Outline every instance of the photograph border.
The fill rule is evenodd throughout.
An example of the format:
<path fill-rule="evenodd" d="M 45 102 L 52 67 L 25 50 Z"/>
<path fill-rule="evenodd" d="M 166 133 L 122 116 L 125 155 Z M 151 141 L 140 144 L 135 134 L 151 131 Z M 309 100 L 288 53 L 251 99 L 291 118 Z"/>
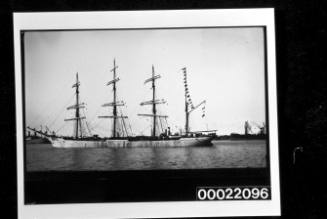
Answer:
<path fill-rule="evenodd" d="M 24 204 L 61 204 L 76 203 L 145 202 L 172 201 L 196 201 L 193 191 L 198 185 L 215 185 L 216 187 L 228 185 L 232 187 L 242 187 L 258 185 L 270 188 L 269 135 L 268 100 L 267 63 L 266 26 L 202 26 L 200 27 L 165 27 L 110 29 L 69 29 L 21 30 L 21 36 L 26 33 L 35 32 L 71 32 L 121 31 L 137 30 L 137 31 L 160 30 L 197 30 L 220 29 L 234 29 L 238 30 L 243 29 L 258 28 L 262 30 L 262 37 L 264 72 L 264 96 L 266 132 L 265 143 L 266 152 L 265 161 L 265 167 L 260 167 L 244 168 L 246 167 L 204 168 L 155 169 L 119 170 L 100 170 L 96 171 L 86 170 L 81 171 L 77 170 L 50 170 L 28 171 L 26 165 L 24 170 L 25 188 Z M 25 102 L 25 64 L 24 60 L 25 52 L 24 50 L 25 46 L 23 37 L 21 42 L 22 58 L 22 65 L 23 109 L 26 107 Z M 89 198 L 89 194 L 96 193 L 102 189 L 107 194 L 100 197 Z M 26 151 L 26 141 L 24 141 L 24 165 L 27 164 Z M 112 186 L 121 192 L 120 193 L 106 190 Z M 76 197 L 76 192 L 84 191 L 88 189 L 88 193 L 84 193 Z M 92 190 L 94 184 L 99 184 L 103 187 Z M 92 185 L 84 185 L 89 179 L 93 179 Z M 56 197 L 51 196 L 48 191 L 55 191 Z M 132 185 L 124 183 L 132 180 L 136 182 Z M 56 184 L 56 182 L 62 183 L 66 185 L 64 188 Z M 145 191 L 151 193 L 151 195 L 143 195 L 141 191 Z M 24 123 L 27 115 L 24 109 L 23 119 Z M 79 186 L 73 184 L 77 179 L 79 182 Z M 24 124 L 25 129 L 23 133 L 26 133 L 26 125 Z M 135 194 L 135 188 L 139 191 Z M 183 182 L 179 179 L 183 177 Z M 106 179 L 105 183 L 102 179 Z"/>
<path fill-rule="evenodd" d="M 58 217 L 63 218 L 84 216 L 92 218 L 111 217 L 139 218 L 148 217 L 199 217 L 222 216 L 280 216 L 279 171 L 278 146 L 277 111 L 276 78 L 274 9 L 227 9 L 191 10 L 143 11 L 80 12 L 14 13 L 14 32 L 16 99 L 17 154 L 18 208 L 19 218 L 33 218 L 37 216 L 44 218 Z M 24 152 L 23 148 L 24 142 L 24 123 L 22 110 L 24 106 L 23 102 L 24 98 L 22 86 L 24 65 L 20 58 L 24 56 L 21 36 L 21 31 L 36 31 L 45 30 L 49 31 L 70 30 L 145 29 L 199 28 L 218 27 L 245 27 L 247 26 L 263 26 L 265 31 L 265 70 L 267 74 L 265 78 L 267 96 L 266 100 L 266 115 L 269 135 L 267 139 L 269 146 L 267 163 L 270 171 L 271 200 L 263 201 L 218 201 L 191 201 L 165 202 L 151 202 L 82 204 L 38 205 L 24 205 L 24 182 L 25 177 Z M 238 207 L 237 213 L 233 210 Z M 126 207 L 129 211 L 123 211 Z M 187 21 L 186 17 L 192 18 Z"/>

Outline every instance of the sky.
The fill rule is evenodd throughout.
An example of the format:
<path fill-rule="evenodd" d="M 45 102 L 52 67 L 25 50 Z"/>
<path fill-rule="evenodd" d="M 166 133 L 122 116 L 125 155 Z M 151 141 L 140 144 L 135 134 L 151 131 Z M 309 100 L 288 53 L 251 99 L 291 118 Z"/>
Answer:
<path fill-rule="evenodd" d="M 134 135 L 150 135 L 151 129 L 151 119 L 137 116 L 138 113 L 151 113 L 151 106 L 140 106 L 141 102 L 151 100 L 152 91 L 150 84 L 144 84 L 145 80 L 151 77 L 153 64 L 156 74 L 162 75 L 156 82 L 157 98 L 167 100 L 166 104 L 158 105 L 158 113 L 168 115 L 168 123 L 173 132 L 183 129 L 185 124 L 184 101 L 183 66 L 187 68 L 187 79 L 191 98 L 194 105 L 206 99 L 205 114 L 203 118 L 201 107 L 191 113 L 190 120 L 191 131 L 204 130 L 217 130 L 218 135 L 234 133 L 244 133 L 244 121 L 260 124 L 265 123 L 264 42 L 264 36 L 263 29 L 259 27 L 244 28 L 207 28 L 173 29 L 96 30 L 78 31 L 44 31 L 26 32 L 24 40 L 25 64 L 25 91 L 26 125 L 40 129 L 41 125 L 55 131 L 59 134 L 72 136 L 73 130 L 73 122 L 64 122 L 64 118 L 72 118 L 74 111 L 65 109 L 75 103 L 74 90 L 71 86 L 75 83 L 77 71 L 81 82 L 80 91 L 81 102 L 86 103 L 85 115 L 93 133 L 102 136 L 111 136 L 111 119 L 98 119 L 97 116 L 112 114 L 112 108 L 100 106 L 112 101 L 112 87 L 105 84 L 113 78 L 111 70 L 114 58 L 118 66 L 117 75 L 121 80 L 117 83 L 117 99 L 125 102 L 126 106 L 120 108 L 123 114 L 129 116 L 128 121 Z"/>

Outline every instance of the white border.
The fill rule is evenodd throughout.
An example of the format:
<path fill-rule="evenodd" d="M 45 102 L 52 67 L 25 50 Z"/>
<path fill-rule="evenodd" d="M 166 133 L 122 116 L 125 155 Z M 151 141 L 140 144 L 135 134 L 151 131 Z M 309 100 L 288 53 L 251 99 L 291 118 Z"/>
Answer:
<path fill-rule="evenodd" d="M 17 144 L 18 218 L 32 219 L 39 218 L 115 218 L 182 217 L 239 216 L 280 216 L 280 199 L 277 118 L 276 72 L 275 53 L 275 40 L 274 9 L 236 9 L 192 10 L 152 11 L 86 12 L 24 13 L 14 13 L 14 39 L 16 92 Z M 268 201 L 213 201 L 207 202 L 200 201 L 121 203 L 79 204 L 39 205 L 24 205 L 24 168 L 23 160 L 22 93 L 22 82 L 20 30 L 63 29 L 101 29 L 132 28 L 203 27 L 211 26 L 266 26 L 267 42 L 267 56 L 269 107 L 270 161 L 271 183 L 272 199 Z"/>

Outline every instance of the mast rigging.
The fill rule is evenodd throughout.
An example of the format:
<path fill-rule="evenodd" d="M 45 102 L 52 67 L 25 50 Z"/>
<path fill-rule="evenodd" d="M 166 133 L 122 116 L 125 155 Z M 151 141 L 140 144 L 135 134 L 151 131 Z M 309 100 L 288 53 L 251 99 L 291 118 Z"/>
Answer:
<path fill-rule="evenodd" d="M 199 105 L 194 106 L 190 96 L 187 81 L 187 74 L 186 67 L 184 67 L 183 69 L 182 67 L 184 79 L 185 97 L 185 134 L 190 133 L 190 129 L 189 122 L 190 113 L 192 112 L 200 106 L 205 104 L 206 102 L 206 100 L 204 100 L 198 104 Z M 205 105 L 202 109 L 202 116 L 203 118 L 205 114 L 204 109 L 205 111 Z M 189 105 L 190 107 L 192 109 L 189 109 Z"/>
<path fill-rule="evenodd" d="M 66 119 L 63 121 L 75 121 L 74 136 L 77 140 L 77 138 L 82 138 L 83 136 L 82 125 L 81 120 L 86 118 L 84 117 L 86 116 L 81 117 L 80 114 L 80 108 L 85 108 L 85 103 L 79 103 L 79 91 L 80 83 L 78 77 L 78 71 L 76 74 L 76 83 L 72 85 L 72 88 L 75 88 L 76 101 L 75 105 L 73 105 L 69 107 L 65 108 L 68 110 L 75 109 L 75 117 L 73 118 Z M 80 137 L 79 135 L 80 132 Z"/>
<path fill-rule="evenodd" d="M 151 136 L 153 137 L 157 136 L 156 135 L 157 118 L 164 117 L 162 118 L 166 118 L 169 116 L 161 115 L 157 115 L 157 111 L 156 106 L 158 104 L 163 104 L 167 102 L 163 99 L 156 99 L 156 91 L 155 80 L 161 78 L 161 76 L 159 75 L 155 75 L 155 72 L 153 64 L 152 66 L 152 77 L 146 80 L 145 80 L 144 84 L 149 83 L 147 82 L 152 82 L 152 100 L 141 102 L 143 103 L 140 103 L 141 106 L 146 105 L 152 105 L 152 114 L 137 114 L 140 116 L 145 116 L 152 117 L 153 119 L 152 125 L 153 125 Z"/>
<path fill-rule="evenodd" d="M 116 66 L 116 63 L 114 58 L 113 65 L 115 66 L 109 71 L 113 72 L 113 79 L 106 84 L 107 86 L 112 85 L 113 87 L 113 102 L 103 104 L 102 107 L 113 107 L 112 114 L 113 115 L 106 116 L 108 115 L 102 116 L 98 116 L 98 118 L 108 118 L 113 119 L 112 137 L 114 138 L 119 137 L 118 134 L 118 120 L 116 119 L 122 119 L 123 121 L 128 118 L 127 116 L 119 115 L 118 116 L 117 106 L 123 106 L 126 104 L 122 101 L 117 101 L 116 87 L 116 83 L 120 80 L 119 77 L 116 77 L 116 68 L 117 70 L 118 66 Z"/>

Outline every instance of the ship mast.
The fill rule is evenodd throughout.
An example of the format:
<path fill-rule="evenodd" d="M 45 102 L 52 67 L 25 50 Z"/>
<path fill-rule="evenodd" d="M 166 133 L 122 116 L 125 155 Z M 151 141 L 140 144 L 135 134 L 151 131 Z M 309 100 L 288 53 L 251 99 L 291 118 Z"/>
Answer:
<path fill-rule="evenodd" d="M 152 64 L 152 88 L 153 92 L 152 101 L 152 105 L 153 121 L 153 125 L 152 136 L 155 136 L 156 134 L 156 111 L 155 94 L 155 80 L 154 78 L 155 74 L 154 70 L 154 66 Z"/>
<path fill-rule="evenodd" d="M 77 83 L 73 84 L 72 88 L 75 88 L 76 100 L 76 104 L 68 107 L 67 106 L 67 110 L 75 109 L 75 118 L 65 119 L 65 121 L 75 121 L 75 127 L 74 134 L 75 138 L 81 138 L 83 137 L 81 120 L 86 118 L 84 117 L 80 117 L 80 108 L 85 108 L 85 104 L 83 103 L 79 103 L 79 89 L 80 83 L 78 77 L 78 73 L 76 73 L 76 82 Z M 80 137 L 79 135 L 80 132 Z"/>
<path fill-rule="evenodd" d="M 114 60 L 114 66 L 112 70 L 110 71 L 113 71 L 113 82 L 114 80 L 113 85 L 113 103 L 116 103 L 114 104 L 113 105 L 113 128 L 112 133 L 113 131 L 112 135 L 115 139 L 116 135 L 116 129 L 117 117 L 117 113 L 116 96 L 116 80 L 115 82 L 116 76 L 116 68 L 119 66 L 116 66 L 115 59 Z"/>
<path fill-rule="evenodd" d="M 193 104 L 189 93 L 187 81 L 187 74 L 186 67 L 182 68 L 184 74 L 184 78 L 185 96 L 185 132 L 186 134 L 190 132 L 189 119 L 191 111 L 192 112 L 200 106 L 206 103 L 206 101 L 204 100 L 197 105 L 195 107 Z M 189 109 L 189 105 L 190 107 L 192 109 Z M 203 118 L 204 114 L 204 112 L 202 116 Z"/>
<path fill-rule="evenodd" d="M 185 94 L 185 132 L 188 133 L 189 131 L 189 116 L 188 107 L 188 103 L 186 93 Z"/>
<path fill-rule="evenodd" d="M 80 118 L 79 107 L 76 107 L 75 114 L 76 120 L 75 135 L 76 139 L 78 136 L 78 129 L 80 125 Z M 76 106 L 80 105 L 79 104 L 79 86 L 80 86 L 78 78 L 78 74 L 76 74 L 76 84 L 75 84 L 76 89 L 75 93 L 76 91 Z"/>
<path fill-rule="evenodd" d="M 109 71 L 113 72 L 113 80 L 112 80 L 107 83 L 107 86 L 112 85 L 113 87 L 113 102 L 109 103 L 106 103 L 101 106 L 106 107 L 113 107 L 112 116 L 98 116 L 98 118 L 111 118 L 113 119 L 112 136 L 114 138 L 119 137 L 117 133 L 118 118 L 121 118 L 124 125 L 124 120 L 122 120 L 129 117 L 120 115 L 119 117 L 117 110 L 117 106 L 124 106 L 124 102 L 122 101 L 117 101 L 116 87 L 116 83 L 120 80 L 119 77 L 116 77 L 116 68 L 117 70 L 118 66 L 116 66 L 116 63 L 114 58 L 114 63 L 113 61 L 114 67 Z M 126 132 L 127 134 L 127 130 L 125 130 Z"/>
<path fill-rule="evenodd" d="M 166 118 L 169 116 L 161 115 L 157 115 L 157 111 L 156 106 L 158 104 L 162 104 L 166 103 L 166 101 L 162 99 L 161 100 L 157 99 L 156 98 L 156 91 L 155 80 L 160 78 L 162 76 L 158 75 L 155 75 L 155 72 L 153 64 L 152 66 L 152 77 L 146 80 L 145 80 L 144 84 L 149 83 L 147 82 L 152 82 L 152 100 L 143 102 L 140 104 L 141 106 L 146 105 L 152 105 L 152 114 L 137 114 L 140 116 L 145 116 L 152 117 L 153 119 L 153 126 L 151 136 L 154 137 L 155 137 L 157 132 L 156 130 L 157 122 L 157 118 Z"/>

